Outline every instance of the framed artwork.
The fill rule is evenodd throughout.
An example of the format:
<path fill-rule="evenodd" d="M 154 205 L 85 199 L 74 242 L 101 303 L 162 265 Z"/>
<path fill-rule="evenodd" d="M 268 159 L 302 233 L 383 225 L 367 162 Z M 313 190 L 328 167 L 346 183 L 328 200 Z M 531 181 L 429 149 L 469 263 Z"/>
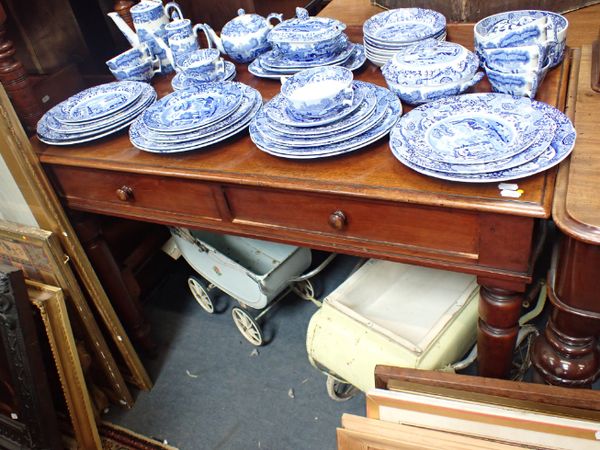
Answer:
<path fill-rule="evenodd" d="M 152 388 L 152 383 L 140 359 L 122 325 L 68 219 L 33 150 L 29 141 L 3 88 L 0 85 L 0 155 L 22 194 L 38 226 L 55 234 L 55 240 L 61 244 L 80 280 L 99 318 L 112 340 L 112 344 L 129 370 L 131 382 L 144 391 Z M 131 406 L 131 396 L 127 397 L 126 404 Z M 122 390 L 128 389 L 124 386 Z"/>
<path fill-rule="evenodd" d="M 0 447 L 6 449 L 47 449 L 58 450 L 62 448 L 56 415 L 51 397 L 41 352 L 38 344 L 37 331 L 22 272 L 18 269 L 10 266 L 0 265 L 0 441 Z"/>
<path fill-rule="evenodd" d="M 59 287 L 63 290 L 67 299 L 72 305 L 85 336 L 85 340 L 96 361 L 103 372 L 105 380 L 123 406 L 129 406 L 133 404 L 133 400 L 101 331 L 92 313 L 75 277 L 68 264 L 69 257 L 64 254 L 57 238 L 53 233 L 35 228 L 0 221 L 0 264 L 7 264 L 21 269 L 27 279 Z"/>

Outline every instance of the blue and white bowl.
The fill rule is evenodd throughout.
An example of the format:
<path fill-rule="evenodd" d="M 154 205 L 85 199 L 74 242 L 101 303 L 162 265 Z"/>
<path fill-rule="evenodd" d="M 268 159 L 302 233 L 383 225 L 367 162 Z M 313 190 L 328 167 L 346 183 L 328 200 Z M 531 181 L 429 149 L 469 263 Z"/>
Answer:
<path fill-rule="evenodd" d="M 353 96 L 352 82 L 353 76 L 351 70 L 338 66 L 326 66 L 302 70 L 284 81 L 280 92 L 286 99 L 291 110 L 298 116 L 310 118 L 322 117 L 340 110 L 352 104 Z"/>
<path fill-rule="evenodd" d="M 441 84 L 446 84 L 471 79 L 479 67 L 479 59 L 475 54 L 459 44 L 450 42 L 442 42 L 435 39 L 427 39 L 412 46 L 402 53 L 398 53 L 382 67 L 382 72 L 386 81 L 396 84 L 433 86 Z"/>
<path fill-rule="evenodd" d="M 514 72 L 541 71 L 543 67 L 547 65 L 546 55 L 547 51 L 545 46 L 538 44 L 516 47 L 494 48 L 482 49 L 482 53 L 487 67 L 493 70 L 504 72 Z"/>
<path fill-rule="evenodd" d="M 453 82 L 429 86 L 425 85 L 413 85 L 399 84 L 387 81 L 389 89 L 393 92 L 400 98 L 402 102 L 415 105 L 429 102 L 443 98 L 464 93 L 468 89 L 480 81 L 484 76 L 484 72 L 478 72 L 469 79 Z"/>
<path fill-rule="evenodd" d="M 503 72 L 492 69 L 484 65 L 484 67 L 493 91 L 509 94 L 516 96 L 524 96 L 534 98 L 538 89 L 550 67 L 550 61 L 546 66 L 539 70 L 530 70 L 523 72 Z"/>
<path fill-rule="evenodd" d="M 442 33 L 446 27 L 446 18 L 440 13 L 429 9 L 419 8 L 398 8 L 377 14 L 368 19 L 363 25 L 363 33 L 366 39 L 374 43 L 405 43 L 416 42 Z"/>

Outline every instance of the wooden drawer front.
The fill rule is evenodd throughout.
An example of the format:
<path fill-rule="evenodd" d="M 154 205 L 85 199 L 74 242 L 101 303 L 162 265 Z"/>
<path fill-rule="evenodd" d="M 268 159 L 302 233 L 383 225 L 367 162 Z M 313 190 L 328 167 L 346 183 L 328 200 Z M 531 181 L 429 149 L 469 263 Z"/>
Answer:
<path fill-rule="evenodd" d="M 261 224 L 340 237 L 344 239 L 361 239 L 361 245 L 407 245 L 414 246 L 417 252 L 421 249 L 453 253 L 459 258 L 472 260 L 477 258 L 479 219 L 477 214 L 458 211 L 451 212 L 431 208 L 385 202 L 369 201 L 344 197 L 254 189 L 228 187 L 225 192 L 232 215 L 235 223 L 252 225 Z M 335 217 L 330 217 L 339 210 L 345 218 Z M 335 229 L 336 225 L 341 225 L 340 229 Z"/>
<path fill-rule="evenodd" d="M 166 222 L 173 221 L 177 224 L 177 218 L 181 217 L 186 222 L 197 217 L 201 218 L 220 219 L 220 215 L 215 198 L 212 185 L 200 182 L 148 175 L 127 173 L 62 166 L 52 166 L 52 171 L 59 191 L 70 207 L 98 212 L 113 213 L 154 220 L 159 218 Z M 131 190 L 128 196 L 127 188 Z"/>

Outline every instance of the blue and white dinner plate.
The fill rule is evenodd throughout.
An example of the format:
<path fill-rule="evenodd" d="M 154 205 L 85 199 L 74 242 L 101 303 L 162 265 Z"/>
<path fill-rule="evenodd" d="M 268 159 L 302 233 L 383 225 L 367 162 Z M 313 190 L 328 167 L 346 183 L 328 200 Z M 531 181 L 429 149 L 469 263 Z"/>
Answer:
<path fill-rule="evenodd" d="M 192 86 L 205 83 L 204 81 L 199 81 L 186 77 L 181 71 L 175 75 L 171 81 L 171 85 L 174 90 L 180 90 L 185 89 Z M 214 81 L 229 81 L 233 80 L 236 74 L 235 66 L 232 62 L 228 61 L 224 61 L 224 72 L 223 76 L 219 79 Z"/>
<path fill-rule="evenodd" d="M 352 127 L 341 130 L 337 130 L 318 136 L 305 136 L 291 135 L 284 132 L 280 132 L 272 127 L 273 121 L 269 118 L 264 109 L 258 113 L 255 119 L 258 129 L 271 140 L 286 148 L 295 148 L 299 147 L 306 148 L 333 144 L 339 142 L 348 140 L 356 136 L 367 132 L 378 124 L 384 117 L 389 110 L 386 91 L 375 87 L 367 88 L 377 99 L 376 106 L 373 112 Z M 370 85 L 364 83 L 365 87 Z"/>
<path fill-rule="evenodd" d="M 248 86 L 243 86 L 243 98 L 240 106 L 232 115 L 211 124 L 199 130 L 179 135 L 173 135 L 170 141 L 158 141 L 151 139 L 157 135 L 146 128 L 142 120 L 134 121 L 129 131 L 131 143 L 137 148 L 144 151 L 155 153 L 175 153 L 199 149 L 226 139 L 236 134 L 246 127 L 262 105 L 262 97 L 258 91 Z"/>
<path fill-rule="evenodd" d="M 286 56 L 275 50 L 271 50 L 258 56 L 258 59 L 261 66 L 269 70 L 278 71 L 288 73 L 291 71 L 327 65 L 339 64 L 347 60 L 354 50 L 355 44 L 348 42 L 348 44 L 337 54 L 308 61 L 302 61 L 293 59 Z"/>
<path fill-rule="evenodd" d="M 151 85 L 147 83 L 142 94 L 138 100 L 125 109 L 121 110 L 110 116 L 91 122 L 85 122 L 78 124 L 66 124 L 56 120 L 52 120 L 45 122 L 48 127 L 58 133 L 66 135 L 78 135 L 81 137 L 87 134 L 95 134 L 118 125 L 123 122 L 131 118 L 136 117 L 156 100 L 157 95 Z M 58 111 L 58 105 L 47 112 L 53 115 Z"/>
<path fill-rule="evenodd" d="M 295 69 L 291 72 L 284 72 L 277 70 L 270 70 L 262 66 L 258 58 L 257 58 L 248 65 L 248 71 L 255 76 L 262 78 L 279 79 L 283 76 L 288 76 L 302 69 Z M 348 59 L 336 65 L 346 68 L 353 71 L 361 67 L 366 60 L 365 52 L 363 46 L 359 44 L 354 44 L 353 50 Z"/>
<path fill-rule="evenodd" d="M 390 145 L 393 154 L 401 163 L 414 170 L 425 175 L 446 180 L 473 183 L 498 182 L 522 178 L 534 175 L 544 171 L 560 163 L 572 152 L 576 139 L 576 132 L 570 120 L 562 112 L 542 102 L 532 101 L 533 107 L 553 119 L 558 127 L 550 145 L 542 154 L 530 161 L 518 166 L 499 171 L 474 174 L 465 174 L 451 173 L 423 168 L 403 156 L 396 145 Z"/>
<path fill-rule="evenodd" d="M 340 120 L 328 124 L 312 127 L 297 127 L 282 124 L 276 121 L 271 121 L 269 125 L 276 132 L 284 134 L 294 138 L 298 136 L 316 138 L 328 136 L 340 132 L 356 125 L 361 122 L 369 119 L 375 109 L 377 104 L 385 100 L 381 90 L 377 89 L 375 85 L 359 81 L 354 81 L 352 85 L 364 92 L 363 100 L 356 110 Z"/>
<path fill-rule="evenodd" d="M 533 108 L 529 98 L 492 93 L 453 96 L 434 101 L 417 107 L 403 117 L 397 124 L 399 136 L 405 140 L 405 144 L 413 151 L 432 160 L 454 164 L 480 164 L 504 159 L 517 154 L 532 144 L 540 133 L 547 132 L 550 123 L 544 114 Z"/>
<path fill-rule="evenodd" d="M 317 158 L 337 155 L 357 150 L 370 144 L 385 136 L 398 120 L 402 112 L 402 105 L 396 96 L 385 88 L 377 87 L 377 89 L 384 92 L 385 96 L 382 101 L 388 105 L 384 117 L 369 130 L 361 134 L 348 139 L 344 141 L 327 144 L 315 147 L 308 147 L 302 146 L 290 148 L 281 145 L 269 138 L 268 131 L 262 130 L 260 125 L 256 119 L 251 122 L 250 127 L 250 136 L 252 140 L 258 148 L 267 153 L 286 158 L 301 159 Z"/>
<path fill-rule="evenodd" d="M 211 82 L 196 85 L 184 90 L 176 91 L 162 98 L 144 112 L 141 118 L 147 128 L 160 133 L 174 134 L 192 130 L 218 121 L 222 118 L 234 112 L 240 104 L 242 97 L 242 84 L 235 82 Z"/>
<path fill-rule="evenodd" d="M 395 42 L 393 43 L 418 41 L 435 35 L 446 28 L 446 18 L 440 13 L 429 9 L 417 8 L 398 8 L 377 14 L 368 19 L 363 25 L 363 32 L 372 42 Z"/>
<path fill-rule="evenodd" d="M 292 110 L 290 109 L 288 101 L 282 94 L 278 94 L 265 105 L 265 113 L 271 119 L 281 124 L 293 127 L 313 127 L 328 124 L 342 119 L 357 109 L 363 101 L 365 93 L 365 87 L 353 83 L 354 94 L 352 104 L 342 109 L 320 117 L 314 118 L 305 118 L 294 115 Z"/>
<path fill-rule="evenodd" d="M 67 124 L 77 124 L 95 121 L 114 114 L 121 110 L 126 108 L 134 102 L 141 96 L 145 89 L 146 83 L 133 81 L 118 81 L 92 87 L 84 90 L 64 101 L 60 103 L 55 115 L 57 121 Z"/>

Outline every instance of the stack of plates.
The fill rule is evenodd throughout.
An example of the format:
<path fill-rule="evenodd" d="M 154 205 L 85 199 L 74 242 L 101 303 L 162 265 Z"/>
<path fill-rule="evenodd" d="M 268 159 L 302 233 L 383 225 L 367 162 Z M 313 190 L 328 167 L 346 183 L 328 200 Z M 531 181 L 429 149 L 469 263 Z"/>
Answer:
<path fill-rule="evenodd" d="M 88 142 L 111 134 L 126 127 L 131 123 L 149 106 L 156 100 L 157 95 L 153 88 L 147 83 L 132 81 L 121 81 L 96 86 L 85 90 L 73 96 L 49 110 L 37 124 L 37 131 L 40 141 L 54 145 L 68 145 Z"/>
<path fill-rule="evenodd" d="M 317 158 L 338 155 L 359 149 L 385 136 L 398 120 L 402 113 L 402 105 L 396 96 L 387 89 L 365 82 L 353 81 L 354 95 L 352 104 L 329 115 L 313 119 L 300 118 L 294 115 L 287 105 L 287 100 L 280 94 L 267 103 L 250 124 L 250 136 L 258 148 L 270 154 L 286 158 Z"/>
<path fill-rule="evenodd" d="M 515 97 L 505 94 L 488 93 L 484 94 L 470 94 L 442 99 L 417 107 L 399 120 L 390 135 L 390 148 L 397 159 L 417 172 L 437 178 L 466 182 L 498 182 L 530 176 L 543 171 L 559 163 L 570 154 L 575 142 L 576 133 L 571 121 L 562 113 L 549 105 L 523 97 Z"/>
<path fill-rule="evenodd" d="M 363 25 L 363 35 L 366 57 L 375 64 L 381 66 L 387 62 L 392 56 L 423 40 L 430 38 L 445 40 L 446 36 L 446 18 L 440 13 L 432 10 L 420 8 L 399 8 L 377 14 L 366 21 Z"/>
<path fill-rule="evenodd" d="M 230 137 L 244 129 L 262 105 L 262 98 L 259 92 L 250 87 L 238 82 L 209 82 L 174 92 L 162 98 L 144 112 L 132 125 L 129 131 L 131 143 L 138 149 L 156 153 L 173 153 L 193 150 L 208 146 Z"/>
<path fill-rule="evenodd" d="M 248 67 L 249 72 L 258 77 L 279 79 L 283 76 L 290 76 L 301 70 L 309 68 L 332 65 L 338 65 L 346 68 L 350 70 L 355 70 L 362 66 L 366 59 L 363 45 L 347 42 L 338 53 L 321 58 L 315 58 L 309 61 L 296 60 L 286 56 L 275 50 L 269 51 L 257 57 Z"/>
<path fill-rule="evenodd" d="M 183 72 L 180 71 L 175 75 L 171 81 L 171 84 L 174 90 L 178 90 L 185 89 L 192 86 L 205 83 L 207 81 L 203 81 L 186 76 Z M 234 79 L 236 75 L 236 70 L 235 66 L 232 62 L 228 61 L 224 61 L 224 72 L 222 76 L 218 79 L 213 81 L 230 81 Z"/>

